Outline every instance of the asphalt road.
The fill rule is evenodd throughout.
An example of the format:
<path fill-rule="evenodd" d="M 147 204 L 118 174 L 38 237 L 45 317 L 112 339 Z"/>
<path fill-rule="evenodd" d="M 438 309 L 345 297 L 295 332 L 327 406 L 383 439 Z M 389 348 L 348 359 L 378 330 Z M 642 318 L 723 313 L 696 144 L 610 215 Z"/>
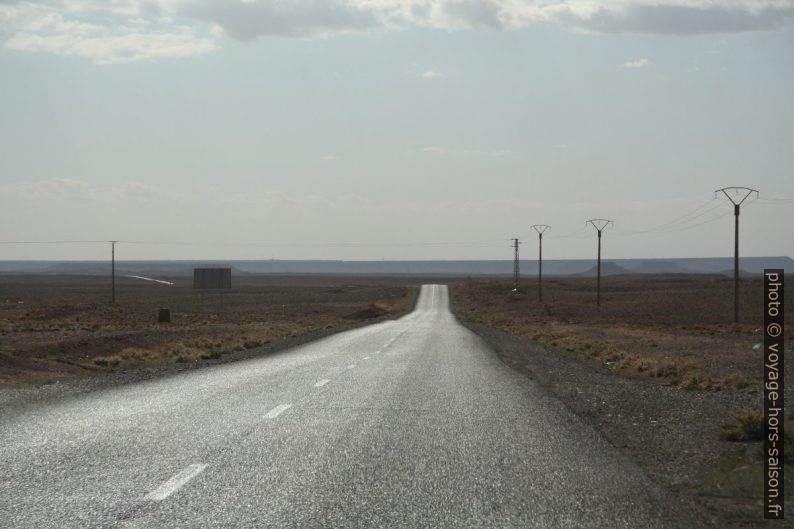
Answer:
<path fill-rule="evenodd" d="M 170 527 L 363 527 L 536 528 L 579 527 L 629 528 L 695 527 L 689 515 L 595 432 L 529 380 L 503 365 L 479 338 L 457 323 L 449 311 L 446 286 L 424 285 L 415 311 L 404 318 L 347 332 L 263 358 L 220 365 L 153 380 L 32 405 L 0 417 L 0 526 L 17 528 L 110 527 L 139 528 Z"/>

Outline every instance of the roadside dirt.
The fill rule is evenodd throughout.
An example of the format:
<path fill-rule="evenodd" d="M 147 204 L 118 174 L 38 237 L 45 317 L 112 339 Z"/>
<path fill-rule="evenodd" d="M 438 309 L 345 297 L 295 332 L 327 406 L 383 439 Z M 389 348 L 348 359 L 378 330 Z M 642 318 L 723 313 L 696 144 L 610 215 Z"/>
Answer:
<path fill-rule="evenodd" d="M 167 278 L 176 284 L 172 286 L 128 278 L 117 279 L 117 304 L 109 304 L 109 278 L 90 276 L 33 276 L 5 275 L 0 278 L 0 387 L 20 387 L 45 384 L 68 379 L 176 364 L 189 365 L 238 358 L 250 351 L 260 354 L 290 346 L 302 337 L 317 337 L 405 314 L 413 307 L 417 289 L 411 280 L 343 277 L 247 276 L 236 279 L 232 291 L 200 293 L 193 290 L 191 277 Z M 172 323 L 157 323 L 158 308 L 170 308 Z"/>
<path fill-rule="evenodd" d="M 785 527 L 783 522 L 768 522 L 762 519 L 762 462 L 760 442 L 731 442 L 722 440 L 720 424 L 738 409 L 761 409 L 761 354 L 751 346 L 759 341 L 758 315 L 746 314 L 748 324 L 736 326 L 719 322 L 724 302 L 709 310 L 690 299 L 732 299 L 729 287 L 718 278 L 700 286 L 698 277 L 612 279 L 604 286 L 613 288 L 598 312 L 585 279 L 555 280 L 547 294 L 548 304 L 536 302 L 536 284 L 525 283 L 524 296 L 513 298 L 509 280 L 467 280 L 452 286 L 453 309 L 460 321 L 486 340 L 506 364 L 539 383 L 602 433 L 611 443 L 638 463 L 652 478 L 688 502 L 704 507 L 715 528 Z M 787 492 L 792 495 L 794 468 L 787 464 Z M 649 369 L 636 370 L 637 358 L 647 363 Z M 750 300 L 756 285 L 743 285 Z M 695 374 L 701 384 L 684 382 Z M 660 367 L 669 365 L 677 366 L 668 372 Z M 621 358 L 635 358 L 634 362 L 620 362 Z M 630 310 L 633 303 L 639 306 L 637 311 Z M 791 373 L 791 361 L 785 371 Z"/>

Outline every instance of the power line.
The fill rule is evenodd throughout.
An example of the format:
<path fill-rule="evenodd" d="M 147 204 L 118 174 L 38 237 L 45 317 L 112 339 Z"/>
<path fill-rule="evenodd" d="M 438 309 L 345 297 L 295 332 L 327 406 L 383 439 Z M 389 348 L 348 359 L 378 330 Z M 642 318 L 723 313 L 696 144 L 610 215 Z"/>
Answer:
<path fill-rule="evenodd" d="M 111 241 L 105 240 L 50 240 L 48 241 L 0 241 L 0 244 L 67 244 L 96 244 L 100 243 L 105 244 Z"/>
<path fill-rule="evenodd" d="M 627 230 L 626 232 L 618 232 L 619 234 L 633 236 L 643 234 L 649 234 L 653 235 L 662 234 L 674 233 L 688 230 L 711 223 L 730 215 L 730 212 L 725 212 L 714 217 L 692 224 L 684 224 L 678 227 L 662 230 L 650 232 L 631 232 Z"/>
<path fill-rule="evenodd" d="M 682 216 L 672 220 L 647 229 L 639 230 L 624 230 L 625 232 L 635 234 L 659 233 L 663 233 L 679 227 L 679 225 L 685 225 L 692 221 L 704 216 L 720 207 L 720 203 L 714 203 L 712 207 L 708 208 L 704 211 L 700 211 L 703 207 L 713 203 L 714 199 L 713 199 Z"/>
<path fill-rule="evenodd" d="M 192 241 L 155 241 L 133 240 L 116 240 L 115 242 L 120 244 L 137 245 L 198 246 L 243 247 L 272 247 L 317 248 L 342 247 L 358 247 L 362 248 L 373 247 L 412 247 L 453 246 L 476 247 L 496 247 L 502 244 L 502 239 L 489 239 L 491 240 L 469 241 L 432 242 L 402 243 L 364 243 L 350 242 L 328 243 L 288 243 L 250 242 L 206 241 L 202 242 Z M 20 241 L 7 241 L 0 241 L 4 245 L 25 244 L 103 244 L 111 242 L 107 240 L 86 240 L 82 241 L 68 240 Z"/>

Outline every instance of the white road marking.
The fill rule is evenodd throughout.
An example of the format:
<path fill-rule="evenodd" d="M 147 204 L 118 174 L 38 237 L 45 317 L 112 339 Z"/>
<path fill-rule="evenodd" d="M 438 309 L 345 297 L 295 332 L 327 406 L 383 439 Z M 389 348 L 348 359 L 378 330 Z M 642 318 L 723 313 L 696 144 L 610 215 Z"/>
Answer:
<path fill-rule="evenodd" d="M 322 379 L 313 385 L 315 386 L 313 387 L 321 387 L 325 385 L 331 381 L 328 379 Z"/>
<path fill-rule="evenodd" d="M 382 351 L 378 350 L 373 353 L 374 354 L 380 354 L 381 352 Z"/>
<path fill-rule="evenodd" d="M 348 369 L 352 369 L 356 367 L 356 364 L 352 364 L 347 366 Z"/>
<path fill-rule="evenodd" d="M 138 279 L 155 282 L 162 284 L 173 286 L 175 284 L 172 282 L 140 276 L 134 275 L 126 275 L 123 277 L 126 277 Z"/>
<path fill-rule="evenodd" d="M 291 407 L 291 404 L 282 404 L 270 410 L 264 417 L 268 419 L 273 419 L 277 417 L 282 413 Z"/>
<path fill-rule="evenodd" d="M 172 477 L 157 488 L 145 496 L 145 500 L 152 501 L 161 501 L 167 498 L 204 470 L 207 466 L 206 464 L 196 463 L 188 466 Z"/>
<path fill-rule="evenodd" d="M 363 357 L 363 360 L 369 360 L 370 358 L 370 356 L 367 356 Z"/>

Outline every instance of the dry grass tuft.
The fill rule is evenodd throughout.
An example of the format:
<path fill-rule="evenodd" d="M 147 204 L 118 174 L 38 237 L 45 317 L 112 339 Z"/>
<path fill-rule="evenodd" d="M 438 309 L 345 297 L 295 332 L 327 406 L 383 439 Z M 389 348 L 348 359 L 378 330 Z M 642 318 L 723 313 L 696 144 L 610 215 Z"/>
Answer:
<path fill-rule="evenodd" d="M 729 417 L 720 424 L 720 438 L 727 441 L 744 442 L 763 440 L 764 428 L 764 417 L 763 412 L 747 408 L 733 413 Z"/>

